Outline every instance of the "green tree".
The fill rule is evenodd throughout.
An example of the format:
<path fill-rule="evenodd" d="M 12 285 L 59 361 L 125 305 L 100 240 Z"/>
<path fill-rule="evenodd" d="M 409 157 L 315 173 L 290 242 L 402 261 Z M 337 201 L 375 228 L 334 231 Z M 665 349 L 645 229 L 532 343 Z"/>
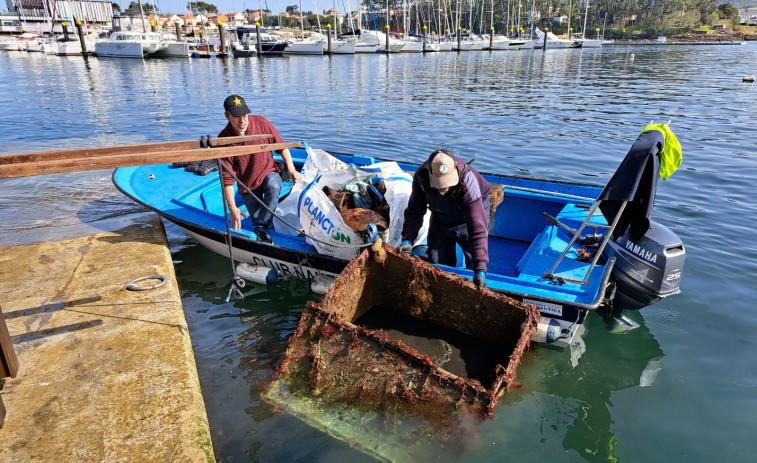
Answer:
<path fill-rule="evenodd" d="M 112 8 L 114 12 L 116 11 L 120 13 L 122 11 L 120 6 L 118 3 L 112 2 Z"/>
<path fill-rule="evenodd" d="M 186 5 L 188 10 L 193 11 L 200 13 L 214 13 L 214 14 L 218 13 L 218 9 L 215 5 L 206 3 L 201 1 L 197 2 L 190 2 Z"/>
<path fill-rule="evenodd" d="M 138 1 L 132 1 L 124 12 L 134 14 L 138 14 L 142 12 L 147 15 L 156 13 L 152 5 L 148 3 L 143 3 L 141 11 L 140 9 L 140 5 Z"/>
<path fill-rule="evenodd" d="M 287 6 L 285 10 L 288 14 L 293 15 L 295 15 L 299 13 L 299 9 L 297 5 L 289 5 L 291 6 Z"/>

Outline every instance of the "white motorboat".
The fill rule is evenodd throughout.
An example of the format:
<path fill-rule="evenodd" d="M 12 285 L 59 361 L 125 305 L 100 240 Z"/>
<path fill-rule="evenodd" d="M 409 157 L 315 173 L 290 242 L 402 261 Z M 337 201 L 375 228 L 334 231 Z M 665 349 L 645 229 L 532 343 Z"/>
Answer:
<path fill-rule="evenodd" d="M 378 31 L 374 31 L 369 34 L 375 35 L 378 41 L 378 51 L 385 53 L 399 53 L 405 45 L 405 42 L 394 37 L 389 34 L 388 41 L 388 50 L 387 47 L 387 36 L 385 33 Z"/>
<path fill-rule="evenodd" d="M 355 53 L 376 53 L 379 49 L 379 43 L 367 43 L 362 41 L 360 42 L 356 42 L 355 47 Z"/>
<path fill-rule="evenodd" d="M 356 54 L 356 42 L 347 40 L 332 39 L 331 44 L 331 54 Z M 329 47 L 328 41 L 323 43 L 323 49 L 324 53 L 329 53 L 328 47 Z"/>
<path fill-rule="evenodd" d="M 324 50 L 324 46 L 322 41 L 310 39 L 305 39 L 301 40 L 287 40 L 287 46 L 282 53 L 285 55 L 295 54 L 304 55 L 323 55 Z"/>
<path fill-rule="evenodd" d="M 160 34 L 151 32 L 145 33 L 133 31 L 117 31 L 112 33 L 108 39 L 97 41 L 95 44 L 95 55 L 102 57 L 141 58 L 154 53 L 166 47 L 162 41 Z"/>
<path fill-rule="evenodd" d="M 56 45 L 54 53 L 60 56 L 82 56 L 82 48 L 80 39 L 72 36 L 67 39 L 59 39 Z M 93 31 L 85 36 L 85 45 L 87 53 L 93 53 L 95 50 L 95 45 L 98 39 L 107 39 L 107 33 L 103 32 Z"/>
<path fill-rule="evenodd" d="M 400 51 L 402 53 L 419 53 L 423 52 L 423 41 L 419 37 L 409 36 L 404 36 L 402 40 L 404 44 Z"/>
<path fill-rule="evenodd" d="M 527 44 L 527 40 L 512 39 L 503 35 L 496 35 L 495 33 L 493 40 L 487 35 L 483 36 L 483 50 L 514 50 L 523 48 Z M 534 48 L 532 46 L 528 48 Z"/>
<path fill-rule="evenodd" d="M 185 58 L 190 56 L 190 46 L 188 42 L 178 40 L 176 35 L 168 33 L 161 33 L 160 36 L 163 47 L 154 52 L 150 57 L 183 57 Z"/>
<path fill-rule="evenodd" d="M 581 47 L 581 42 L 576 40 L 563 39 L 558 37 L 550 31 L 546 31 L 546 43 L 545 40 L 545 33 L 536 27 L 535 32 L 534 48 L 540 49 L 546 46 L 546 49 L 556 49 L 579 48 Z"/>
<path fill-rule="evenodd" d="M 37 45 L 43 37 L 39 34 L 30 32 L 25 32 L 20 35 L 16 36 L 11 39 L 3 41 L 0 41 L 0 50 L 9 51 L 25 51 L 28 45 Z"/>

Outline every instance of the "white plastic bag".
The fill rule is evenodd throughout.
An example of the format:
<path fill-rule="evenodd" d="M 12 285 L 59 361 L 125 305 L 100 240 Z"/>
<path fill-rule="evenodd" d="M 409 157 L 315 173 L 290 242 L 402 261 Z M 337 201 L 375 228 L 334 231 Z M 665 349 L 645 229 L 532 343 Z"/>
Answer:
<path fill-rule="evenodd" d="M 346 260 L 352 259 L 361 249 L 358 245 L 366 244 L 368 234 L 356 231 L 345 224 L 339 212 L 328 197 L 322 190 L 324 186 L 341 190 L 345 184 L 368 177 L 382 179 L 386 187 L 385 198 L 390 208 L 390 217 L 388 229 L 379 234 L 385 242 L 395 247 L 400 244 L 404 214 L 412 188 L 412 176 L 402 171 L 397 162 L 383 162 L 358 168 L 349 165 L 337 159 L 324 151 L 307 147 L 308 157 L 302 170 L 303 180 L 294 185 L 288 197 L 279 203 L 276 213 L 294 225 L 299 224 L 308 236 L 307 242 L 316 248 L 319 253 Z M 295 234 L 297 233 L 276 219 L 275 229 L 280 232 Z M 425 229 L 421 234 L 425 235 Z"/>

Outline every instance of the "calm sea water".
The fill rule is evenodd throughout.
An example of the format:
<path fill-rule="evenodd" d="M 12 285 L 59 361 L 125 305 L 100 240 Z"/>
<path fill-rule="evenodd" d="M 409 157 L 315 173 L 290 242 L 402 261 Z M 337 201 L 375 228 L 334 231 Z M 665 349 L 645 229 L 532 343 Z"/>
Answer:
<path fill-rule="evenodd" d="M 741 79 L 757 73 L 757 45 L 739 46 L 611 46 L 602 49 L 382 56 L 295 57 L 276 59 L 151 61 L 67 58 L 12 52 L 0 53 L 0 153 L 188 139 L 218 133 L 224 124 L 222 101 L 229 93 L 243 94 L 254 111 L 266 115 L 289 141 L 304 140 L 319 148 L 377 155 L 386 158 L 421 161 L 433 150 L 445 146 L 465 158 L 475 157 L 478 170 L 605 183 L 645 124 L 670 120 L 684 150 L 683 166 L 659 188 L 654 217 L 674 229 L 686 244 L 687 260 L 680 294 L 631 315 L 642 327 L 629 333 L 614 333 L 597 317 L 590 317 L 583 337 L 588 351 L 576 361 L 566 352 L 537 349 L 527 355 L 518 375 L 523 388 L 504 397 L 493 418 L 468 437 L 467 450 L 453 458 L 459 461 L 753 461 L 757 446 L 754 433 L 757 428 L 757 244 L 757 209 L 752 186 L 757 176 L 756 86 Z M 212 430 L 214 448 L 220 461 L 374 461 L 357 449 L 261 401 L 260 391 L 281 358 L 305 301 L 313 297 L 306 286 L 293 280 L 271 287 L 248 285 L 246 299 L 225 304 L 230 267 L 228 261 L 204 249 L 169 224 L 168 231 Z M 143 210 L 117 192 L 111 183 L 109 170 L 0 181 L 0 245 L 26 243 L 118 228 Z M 371 430 L 369 418 L 359 425 Z"/>

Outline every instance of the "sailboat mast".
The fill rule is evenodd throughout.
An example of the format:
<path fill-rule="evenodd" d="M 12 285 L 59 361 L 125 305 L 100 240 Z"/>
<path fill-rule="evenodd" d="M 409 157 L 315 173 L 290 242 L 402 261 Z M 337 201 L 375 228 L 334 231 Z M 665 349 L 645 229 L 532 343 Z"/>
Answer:
<path fill-rule="evenodd" d="M 143 1 L 139 0 L 139 4 L 141 17 L 143 29 L 143 33 L 146 33 L 146 30 L 144 12 L 142 2 Z"/>
<path fill-rule="evenodd" d="M 301 35 L 304 40 L 304 26 L 302 8 L 302 0 L 299 0 L 299 6 L 301 30 Z"/>
<path fill-rule="evenodd" d="M 588 12 L 589 4 L 589 0 L 587 0 L 586 3 L 585 15 L 583 24 L 582 37 L 584 39 L 586 39 L 585 31 L 586 27 Z"/>
<path fill-rule="evenodd" d="M 318 9 L 316 4 L 316 0 L 313 0 L 314 10 L 316 16 L 318 31 L 318 33 L 321 33 L 321 27 L 320 20 L 318 12 Z"/>

